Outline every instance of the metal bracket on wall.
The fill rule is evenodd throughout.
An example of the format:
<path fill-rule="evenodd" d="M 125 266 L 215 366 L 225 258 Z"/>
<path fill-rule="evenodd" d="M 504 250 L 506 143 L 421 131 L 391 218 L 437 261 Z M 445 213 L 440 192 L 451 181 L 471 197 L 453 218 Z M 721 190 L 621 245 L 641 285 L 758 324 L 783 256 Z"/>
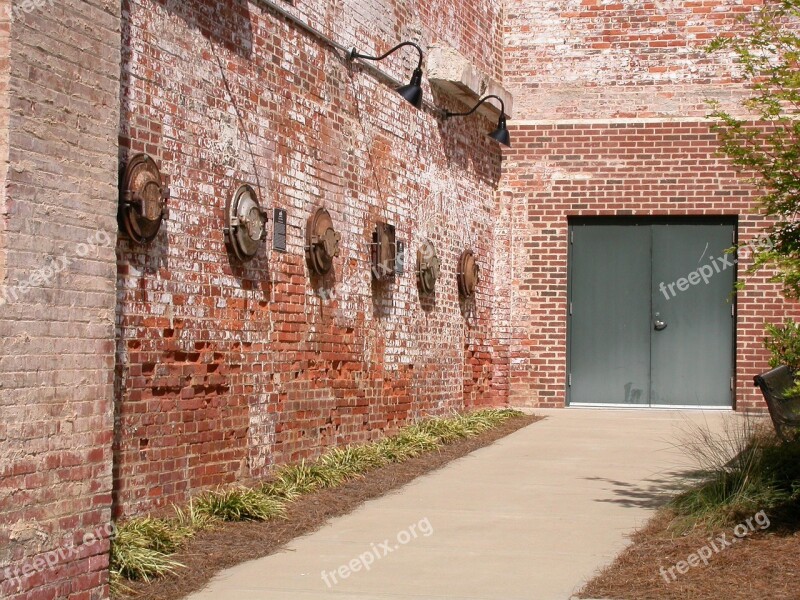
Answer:
<path fill-rule="evenodd" d="M 436 283 L 440 272 L 441 262 L 436 253 L 435 247 L 432 242 L 426 241 L 419 246 L 417 253 L 417 281 L 420 292 L 424 294 L 434 294 Z"/>

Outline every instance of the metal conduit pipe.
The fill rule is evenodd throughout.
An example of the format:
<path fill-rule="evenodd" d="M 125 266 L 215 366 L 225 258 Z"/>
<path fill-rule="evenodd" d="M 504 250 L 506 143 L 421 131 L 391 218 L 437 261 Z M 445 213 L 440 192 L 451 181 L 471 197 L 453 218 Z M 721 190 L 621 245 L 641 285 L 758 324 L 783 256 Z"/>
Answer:
<path fill-rule="evenodd" d="M 287 20 L 300 29 L 334 49 L 343 53 L 345 58 L 350 54 L 351 49 L 344 46 L 317 29 L 303 21 L 298 17 L 276 4 L 271 0 L 252 0 L 256 4 L 265 7 L 269 10 Z M 369 63 L 359 60 L 359 67 L 365 71 L 369 72 L 377 78 L 387 83 L 393 87 L 398 87 L 403 85 L 403 83 Z M 424 100 L 422 105 L 426 108 L 438 118 L 442 118 L 445 111 L 426 100 Z"/>

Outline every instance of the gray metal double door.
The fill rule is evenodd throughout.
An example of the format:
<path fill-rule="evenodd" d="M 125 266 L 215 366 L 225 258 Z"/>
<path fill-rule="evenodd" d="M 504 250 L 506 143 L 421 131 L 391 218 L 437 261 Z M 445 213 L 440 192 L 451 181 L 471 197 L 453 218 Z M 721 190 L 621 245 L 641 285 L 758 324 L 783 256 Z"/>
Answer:
<path fill-rule="evenodd" d="M 732 293 L 736 275 L 736 256 L 724 253 L 734 242 L 735 222 L 721 219 L 647 220 L 589 219 L 570 222 L 568 349 L 568 403 L 573 404 L 714 407 L 732 407 L 734 364 L 734 332 L 735 322 Z"/>

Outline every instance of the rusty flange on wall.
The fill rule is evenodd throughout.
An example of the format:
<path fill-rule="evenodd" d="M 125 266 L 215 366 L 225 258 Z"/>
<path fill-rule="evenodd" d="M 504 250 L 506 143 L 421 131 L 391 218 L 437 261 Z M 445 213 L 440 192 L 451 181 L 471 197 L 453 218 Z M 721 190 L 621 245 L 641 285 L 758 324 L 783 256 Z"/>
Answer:
<path fill-rule="evenodd" d="M 265 236 L 265 227 L 267 220 L 267 213 L 261 209 L 256 192 L 250 185 L 244 184 L 237 188 L 235 192 L 228 200 L 225 213 L 225 240 L 237 258 L 243 262 L 249 261 L 257 254 L 258 248 Z"/>
<path fill-rule="evenodd" d="M 311 271 L 319 275 L 325 275 L 333 268 L 333 258 L 339 255 L 339 243 L 342 237 L 335 229 L 330 215 L 326 209 L 320 208 L 307 220 L 306 235 L 306 254 L 307 262 Z"/>
<path fill-rule="evenodd" d="M 169 215 L 166 203 L 171 191 L 163 185 L 160 171 L 154 160 L 148 154 L 135 154 L 129 161 L 122 177 L 119 213 L 120 225 L 125 234 L 135 242 L 142 244 L 153 240 L 159 232 L 162 222 Z"/>
<path fill-rule="evenodd" d="M 477 264 L 472 250 L 467 249 L 461 255 L 458 262 L 458 266 L 457 277 L 459 293 L 465 299 L 470 299 L 474 297 L 476 288 L 479 278 L 479 267 Z"/>
<path fill-rule="evenodd" d="M 441 262 L 436 253 L 435 247 L 429 240 L 421 244 L 417 252 L 417 279 L 419 290 L 424 294 L 433 294 L 440 270 Z"/>
<path fill-rule="evenodd" d="M 397 248 L 396 241 L 396 232 L 394 226 L 383 222 L 378 222 L 372 236 L 371 253 L 373 278 L 378 281 L 382 281 L 393 280 L 395 276 L 395 264 Z"/>

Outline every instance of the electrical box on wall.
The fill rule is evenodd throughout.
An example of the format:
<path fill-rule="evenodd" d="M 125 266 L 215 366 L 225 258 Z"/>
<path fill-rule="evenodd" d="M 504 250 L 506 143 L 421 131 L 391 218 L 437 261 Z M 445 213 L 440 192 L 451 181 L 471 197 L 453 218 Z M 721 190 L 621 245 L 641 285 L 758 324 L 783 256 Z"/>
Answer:
<path fill-rule="evenodd" d="M 281 252 L 287 252 L 287 210 L 279 208 L 273 208 L 273 250 Z"/>
<path fill-rule="evenodd" d="M 402 240 L 397 240 L 396 243 L 395 270 L 395 275 L 403 275 L 405 268 L 405 244 Z"/>
<path fill-rule="evenodd" d="M 170 196 L 170 189 L 163 185 L 161 173 L 154 160 L 147 154 L 137 154 L 130 158 L 122 177 L 120 193 L 119 221 L 122 230 L 132 240 L 141 244 L 151 241 L 157 236 L 163 220 L 169 215 L 166 202 Z"/>
<path fill-rule="evenodd" d="M 249 185 L 245 184 L 238 188 L 228 201 L 225 213 L 225 224 L 224 233 L 226 242 L 234 254 L 240 261 L 245 262 L 254 258 L 265 236 L 265 227 L 267 220 L 267 214 L 261 209 L 256 191 Z"/>
<path fill-rule="evenodd" d="M 395 226 L 382 222 L 378 222 L 372 236 L 371 253 L 372 270 L 373 278 L 378 282 L 393 280 L 395 275 L 397 251 L 396 234 Z"/>
<path fill-rule="evenodd" d="M 333 268 L 333 258 L 339 255 L 339 243 L 342 237 L 334 228 L 331 216 L 325 208 L 319 208 L 314 214 L 309 217 L 306 228 L 306 256 L 309 269 L 317 275 L 325 275 Z"/>

